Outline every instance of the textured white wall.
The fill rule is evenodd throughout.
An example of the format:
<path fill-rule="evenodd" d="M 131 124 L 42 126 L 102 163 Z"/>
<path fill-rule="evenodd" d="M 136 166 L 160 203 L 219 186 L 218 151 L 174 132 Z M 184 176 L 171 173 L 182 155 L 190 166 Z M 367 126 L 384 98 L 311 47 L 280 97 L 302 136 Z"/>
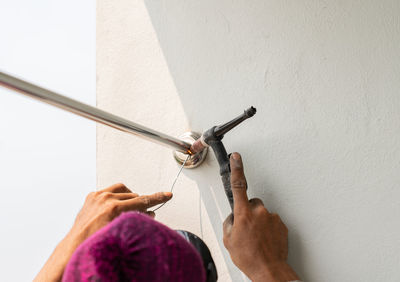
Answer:
<path fill-rule="evenodd" d="M 400 1 L 394 1 L 193 1 L 116 1 L 104 0 L 98 2 L 97 23 L 97 98 L 99 107 L 166 133 L 177 136 L 188 130 L 201 131 L 235 116 L 251 104 L 258 108 L 257 115 L 226 136 L 224 143 L 229 151 L 239 151 L 243 154 L 251 197 L 261 197 L 271 211 L 279 213 L 288 226 L 290 234 L 290 262 L 305 281 L 398 281 L 400 277 L 400 189 L 400 93 Z M 211 248 L 217 261 L 221 281 L 240 281 L 244 278 L 234 267 L 223 247 L 221 225 L 229 211 L 214 156 L 210 154 L 205 164 L 195 170 L 185 171 L 177 184 L 173 200 L 158 212 L 158 218 L 173 228 L 184 228 L 202 236 Z M 168 149 L 111 129 L 99 127 L 97 137 L 98 186 L 103 187 L 115 182 L 123 182 L 141 194 L 168 189 L 178 169 Z"/>
<path fill-rule="evenodd" d="M 55 247 L 69 229 L 84 200 L 86 194 L 95 189 L 95 124 L 84 119 L 7 90 L 0 88 L 0 268 L 0 281 L 32 281 Z M 90 104 L 95 104 L 95 1 L 57 1 L 1 0 L 0 5 L 0 70 L 9 73 Z"/>

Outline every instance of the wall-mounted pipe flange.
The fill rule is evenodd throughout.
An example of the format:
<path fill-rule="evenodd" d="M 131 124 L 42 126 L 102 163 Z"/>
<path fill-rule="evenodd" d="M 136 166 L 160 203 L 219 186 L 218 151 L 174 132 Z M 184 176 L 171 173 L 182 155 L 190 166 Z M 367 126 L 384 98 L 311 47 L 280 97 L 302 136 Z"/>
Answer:
<path fill-rule="evenodd" d="M 207 155 L 208 149 L 209 148 L 205 148 L 205 149 L 198 153 L 191 155 L 190 156 L 186 163 L 184 167 L 187 168 L 194 168 L 200 165 L 205 159 Z M 182 135 L 178 138 L 180 139 L 191 145 L 202 135 L 195 132 L 187 132 Z M 174 159 L 181 165 L 184 163 L 188 156 L 188 154 L 183 153 L 179 151 L 173 151 Z"/>

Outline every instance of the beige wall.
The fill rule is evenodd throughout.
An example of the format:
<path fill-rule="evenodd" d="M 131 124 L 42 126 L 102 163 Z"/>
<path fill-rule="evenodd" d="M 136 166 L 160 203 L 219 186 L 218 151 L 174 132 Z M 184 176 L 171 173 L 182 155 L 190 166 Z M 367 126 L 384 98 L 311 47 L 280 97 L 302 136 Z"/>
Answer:
<path fill-rule="evenodd" d="M 227 135 L 224 142 L 229 151 L 240 151 L 244 157 L 250 196 L 261 198 L 271 211 L 279 213 L 288 226 L 290 234 L 290 262 L 306 281 L 398 281 L 400 274 L 398 267 L 400 259 L 400 192 L 399 188 L 400 154 L 400 29 L 399 25 L 400 5 L 398 1 L 194 1 L 104 1 L 97 3 L 97 99 L 99 107 L 176 137 L 188 130 L 201 131 L 230 119 L 250 105 L 258 107 L 257 115 Z M 217 164 L 211 152 L 205 164 L 194 170 L 186 170 L 176 184 L 174 199 L 158 212 L 158 219 L 173 228 L 187 229 L 199 235 L 207 242 L 217 262 L 221 281 L 242 281 L 243 277 L 232 264 L 222 244 L 222 221 L 230 212 L 219 177 Z M 99 188 L 118 182 L 124 183 L 139 193 L 150 193 L 169 188 L 178 170 L 169 149 L 99 125 L 97 136 L 97 179 Z"/>

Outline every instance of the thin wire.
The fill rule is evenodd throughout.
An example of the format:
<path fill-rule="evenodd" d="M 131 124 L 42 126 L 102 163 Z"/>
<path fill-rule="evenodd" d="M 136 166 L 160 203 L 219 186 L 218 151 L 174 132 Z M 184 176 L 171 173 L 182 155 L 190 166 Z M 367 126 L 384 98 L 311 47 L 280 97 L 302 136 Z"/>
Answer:
<path fill-rule="evenodd" d="M 179 171 L 176 177 L 175 178 L 170 190 L 171 194 L 172 192 L 174 187 L 176 182 L 177 182 L 177 180 L 181 173 L 183 168 L 190 156 L 189 154 L 188 156 L 181 166 Z M 157 211 L 159 209 L 164 206 L 167 202 L 162 203 L 159 207 L 158 207 L 151 211 L 153 212 Z"/>

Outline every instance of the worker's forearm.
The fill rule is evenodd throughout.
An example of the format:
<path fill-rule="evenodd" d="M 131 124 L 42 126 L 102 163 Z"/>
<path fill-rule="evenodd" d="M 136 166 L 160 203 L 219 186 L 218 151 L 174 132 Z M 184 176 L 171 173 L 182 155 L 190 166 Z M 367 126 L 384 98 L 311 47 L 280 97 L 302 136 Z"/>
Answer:
<path fill-rule="evenodd" d="M 273 282 L 294 281 L 299 279 L 299 278 L 292 268 L 285 262 L 278 262 L 278 263 L 266 265 L 250 276 L 248 277 L 254 282 L 262 282 L 269 281 Z"/>
<path fill-rule="evenodd" d="M 34 280 L 35 282 L 50 281 L 61 281 L 63 274 L 65 268 L 70 258 L 75 250 L 79 245 L 81 241 L 80 238 L 81 236 L 78 234 L 69 233 L 57 246 L 47 261 Z"/>

